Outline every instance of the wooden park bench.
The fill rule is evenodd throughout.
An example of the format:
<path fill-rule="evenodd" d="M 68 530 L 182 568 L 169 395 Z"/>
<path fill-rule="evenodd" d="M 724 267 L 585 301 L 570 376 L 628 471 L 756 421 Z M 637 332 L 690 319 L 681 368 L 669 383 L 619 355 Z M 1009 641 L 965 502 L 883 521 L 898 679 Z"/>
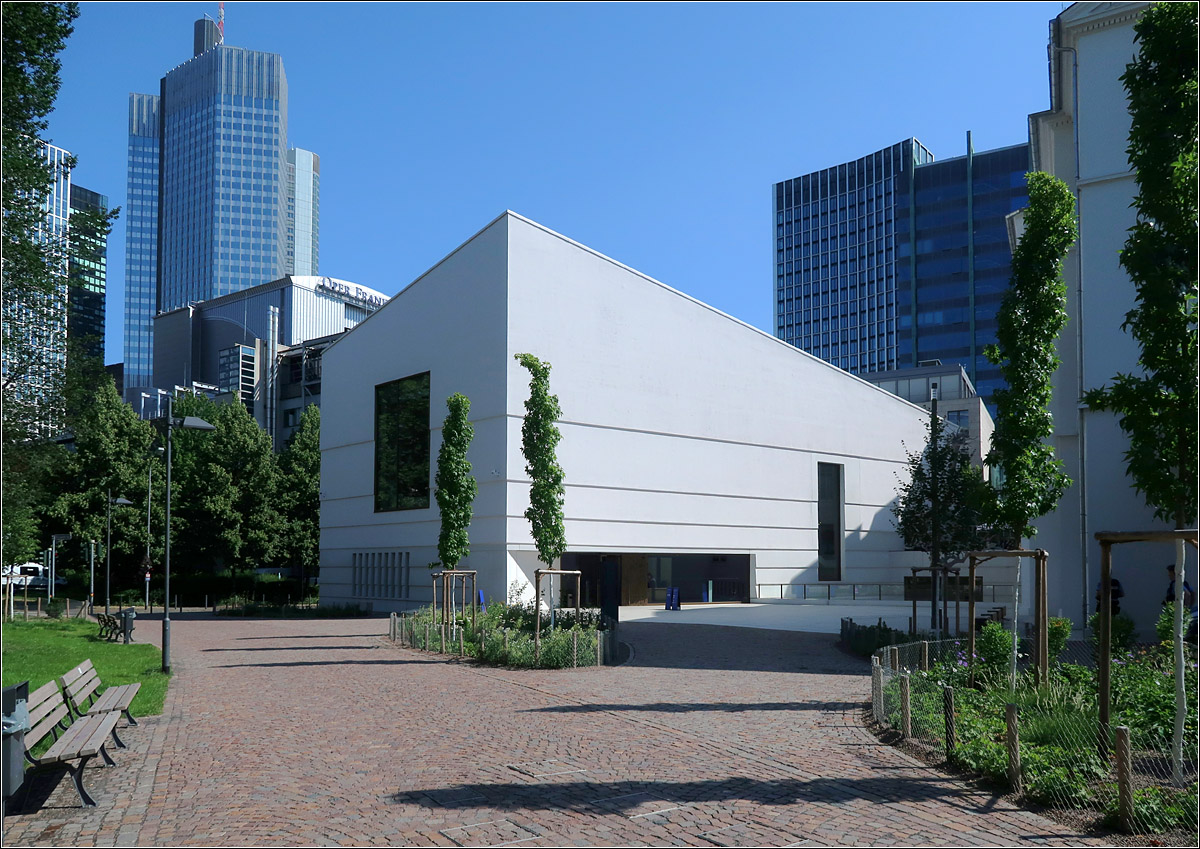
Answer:
<path fill-rule="evenodd" d="M 115 735 L 116 725 L 120 718 L 119 710 L 96 714 L 76 719 L 60 694 L 57 682 L 51 681 L 33 693 L 28 700 L 30 729 L 24 736 L 25 757 L 34 768 L 62 764 L 71 773 L 77 792 L 84 806 L 95 806 L 96 802 L 88 793 L 83 784 L 84 766 L 99 753 L 107 765 L 116 765 L 105 748 L 110 736 L 121 746 Z M 34 757 L 31 750 L 52 733 L 55 741 L 41 756 Z M 71 761 L 78 761 L 78 765 L 72 766 Z"/>
<path fill-rule="evenodd" d="M 116 617 L 107 614 L 97 613 L 96 616 L 99 626 L 99 631 L 98 636 L 109 641 L 116 641 L 120 635 L 121 629 L 120 620 Z"/>
<path fill-rule="evenodd" d="M 104 714 L 111 712 L 123 713 L 131 726 L 139 725 L 131 714 L 129 709 L 141 686 L 140 682 L 131 684 L 104 688 L 102 692 L 97 691 L 103 686 L 90 658 L 58 679 L 62 688 L 64 701 L 72 712 L 79 717 Z"/>

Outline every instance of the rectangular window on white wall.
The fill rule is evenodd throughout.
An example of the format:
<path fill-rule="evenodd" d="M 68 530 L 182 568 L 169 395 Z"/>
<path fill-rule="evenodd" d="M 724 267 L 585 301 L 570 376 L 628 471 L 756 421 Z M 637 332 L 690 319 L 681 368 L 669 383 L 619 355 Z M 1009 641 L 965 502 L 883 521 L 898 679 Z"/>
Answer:
<path fill-rule="evenodd" d="M 844 502 L 842 464 L 818 463 L 817 485 L 818 493 L 817 517 L 818 523 L 818 581 L 842 581 L 842 553 Z"/>
<path fill-rule="evenodd" d="M 380 551 L 356 552 L 352 554 L 352 592 L 355 597 L 366 599 L 401 600 L 410 598 L 411 585 L 410 552 L 398 551 Z"/>

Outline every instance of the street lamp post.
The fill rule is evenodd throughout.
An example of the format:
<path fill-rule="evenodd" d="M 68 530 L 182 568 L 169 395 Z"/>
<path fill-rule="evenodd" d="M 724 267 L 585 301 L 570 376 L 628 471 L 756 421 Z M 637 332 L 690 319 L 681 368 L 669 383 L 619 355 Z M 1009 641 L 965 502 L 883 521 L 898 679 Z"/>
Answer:
<path fill-rule="evenodd" d="M 47 590 L 47 596 L 48 602 L 54 595 L 54 585 L 57 577 L 56 568 L 56 547 L 59 542 L 67 541 L 72 538 L 72 534 L 53 534 L 50 562 L 49 578 Z"/>
<path fill-rule="evenodd" d="M 162 671 L 170 674 L 170 539 L 172 450 L 172 431 L 176 428 L 210 431 L 216 430 L 214 425 L 197 417 L 187 416 L 176 419 L 173 414 L 173 396 L 167 396 L 166 441 L 166 490 L 165 521 L 166 525 L 164 563 L 164 613 L 162 633 Z"/>
<path fill-rule="evenodd" d="M 122 497 L 112 498 L 111 488 L 107 491 L 106 538 L 106 546 L 104 550 L 106 574 L 106 589 L 105 614 L 109 614 L 111 577 L 111 508 L 114 503 L 120 506 L 129 506 L 134 503 Z"/>

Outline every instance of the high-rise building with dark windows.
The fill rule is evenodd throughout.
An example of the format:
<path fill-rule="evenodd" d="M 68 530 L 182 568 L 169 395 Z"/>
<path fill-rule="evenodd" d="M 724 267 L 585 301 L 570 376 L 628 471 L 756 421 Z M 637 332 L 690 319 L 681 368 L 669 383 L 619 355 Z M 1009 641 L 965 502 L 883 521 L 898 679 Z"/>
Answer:
<path fill-rule="evenodd" d="M 103 360 L 105 331 L 107 266 L 107 236 L 85 231 L 72 224 L 78 232 L 72 244 L 69 259 L 69 274 L 67 308 L 67 337 L 81 343 L 83 353 Z M 73 221 L 76 212 L 107 212 L 109 207 L 108 197 L 72 183 L 70 187 L 70 207 Z"/>
<path fill-rule="evenodd" d="M 126 393 L 150 384 L 153 371 L 153 319 L 156 314 L 232 293 L 282 277 L 297 265 L 288 254 L 296 243 L 310 248 L 305 273 L 316 274 L 315 255 L 317 216 L 314 211 L 297 224 L 290 186 L 305 186 L 305 210 L 319 202 L 310 182 L 289 178 L 289 153 L 287 135 L 288 87 L 280 55 L 225 45 L 220 26 L 202 19 L 194 29 L 194 56 L 162 77 L 158 96 L 135 94 L 130 97 L 128 273 L 125 331 Z"/>
<path fill-rule="evenodd" d="M 995 316 L 1008 281 L 1010 257 L 1005 216 L 1026 204 L 1024 175 L 1028 169 L 1028 147 L 1024 144 L 975 154 L 969 134 L 967 155 L 939 162 L 917 139 L 908 139 L 864 157 L 775 185 L 776 336 L 848 371 L 858 374 L 910 367 L 932 360 L 961 363 L 982 397 L 990 403 L 991 392 L 1003 385 L 998 370 L 983 358 L 983 346 L 995 341 Z"/>

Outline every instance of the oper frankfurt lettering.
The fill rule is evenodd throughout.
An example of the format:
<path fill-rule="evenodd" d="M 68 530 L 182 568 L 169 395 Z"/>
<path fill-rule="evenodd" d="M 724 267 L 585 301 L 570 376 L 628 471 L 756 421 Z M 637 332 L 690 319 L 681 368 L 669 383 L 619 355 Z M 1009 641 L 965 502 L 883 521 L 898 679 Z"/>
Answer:
<path fill-rule="evenodd" d="M 346 297 L 350 298 L 377 309 L 387 302 L 387 298 L 376 293 L 358 286 L 354 286 L 326 277 L 321 277 L 318 282 L 318 288 Z"/>

